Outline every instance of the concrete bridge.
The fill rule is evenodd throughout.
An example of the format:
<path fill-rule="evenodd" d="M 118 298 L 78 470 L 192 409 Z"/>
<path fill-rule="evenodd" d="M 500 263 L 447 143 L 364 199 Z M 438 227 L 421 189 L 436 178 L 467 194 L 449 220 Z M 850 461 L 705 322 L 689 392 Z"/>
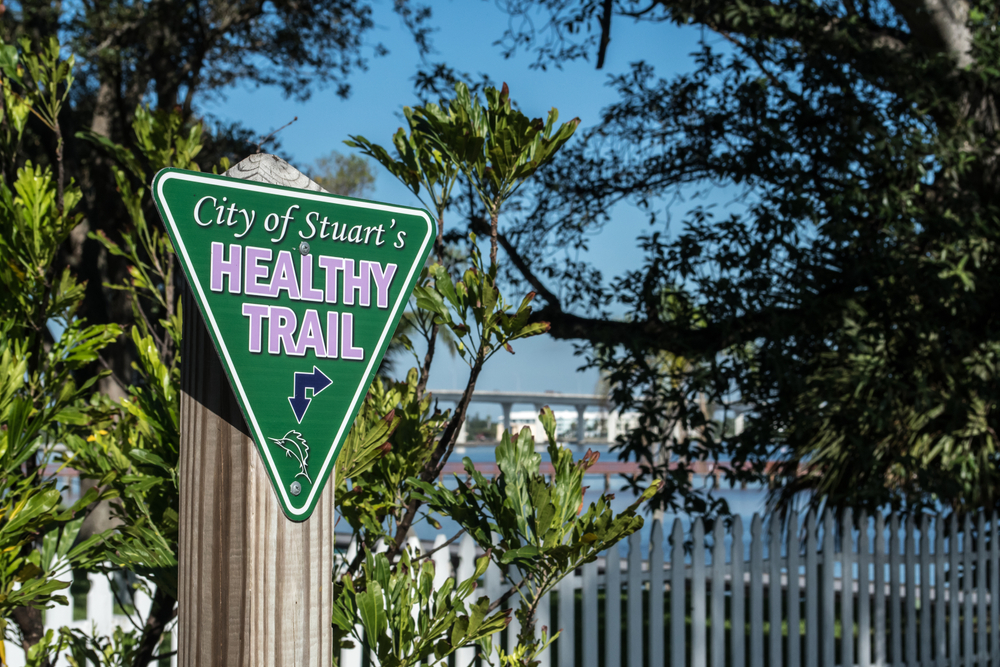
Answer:
<path fill-rule="evenodd" d="M 537 413 L 545 406 L 572 406 L 578 411 L 576 441 L 583 444 L 585 437 L 585 414 L 588 408 L 598 408 L 606 419 L 606 442 L 613 443 L 619 433 L 621 414 L 611 407 L 606 397 L 595 394 L 567 394 L 552 392 L 475 391 L 471 402 L 500 405 L 503 411 L 504 429 L 508 430 L 511 426 L 511 412 L 514 405 L 532 405 Z M 463 394 L 462 390 L 429 390 L 435 398 L 442 401 L 457 403 Z M 468 442 L 464 424 L 459 437 L 459 444 Z M 541 433 L 541 425 L 537 424 L 536 433 Z"/>
<path fill-rule="evenodd" d="M 500 405 L 503 411 L 504 429 L 508 430 L 511 426 L 511 412 L 514 405 L 532 405 L 536 414 L 544 407 L 570 406 L 576 409 L 577 414 L 576 427 L 576 443 L 585 443 L 585 416 L 588 408 L 597 408 L 606 421 L 606 436 L 603 442 L 597 442 L 593 444 L 614 443 L 617 437 L 636 416 L 635 413 L 623 413 L 615 409 L 606 396 L 595 394 L 572 394 L 553 392 L 530 392 L 482 391 L 476 390 L 473 395 L 471 403 Z M 429 390 L 435 398 L 442 401 L 456 403 L 460 400 L 463 392 L 459 390 Z M 741 432 L 743 427 L 743 416 L 746 406 L 738 404 L 727 406 L 727 410 L 734 416 L 734 428 L 737 433 Z M 465 444 L 468 440 L 464 425 L 459 437 L 459 443 Z M 536 433 L 542 433 L 540 424 L 536 418 Z"/>

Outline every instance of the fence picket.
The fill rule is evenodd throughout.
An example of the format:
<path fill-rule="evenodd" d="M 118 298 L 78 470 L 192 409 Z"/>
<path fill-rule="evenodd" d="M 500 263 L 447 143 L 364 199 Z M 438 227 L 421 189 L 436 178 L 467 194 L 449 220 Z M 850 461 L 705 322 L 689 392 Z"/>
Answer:
<path fill-rule="evenodd" d="M 91 573 L 87 575 L 91 585 L 87 599 L 87 618 L 92 621 L 96 634 L 111 635 L 115 626 L 113 615 L 114 600 L 108 577 L 102 573 Z"/>
<path fill-rule="evenodd" d="M 458 582 L 467 581 L 475 572 L 476 544 L 472 536 L 467 533 L 459 541 L 459 559 L 456 574 Z M 455 656 L 456 667 L 466 667 L 472 662 L 476 655 L 476 647 L 465 647 L 457 650 Z"/>
<path fill-rule="evenodd" d="M 946 582 L 944 553 L 945 553 L 944 541 L 945 529 L 943 516 L 939 514 L 935 517 L 934 576 L 935 606 L 934 640 L 936 649 L 936 656 L 937 664 L 943 666 L 947 657 L 947 650 L 945 592 L 945 586 Z"/>
<path fill-rule="evenodd" d="M 685 608 L 685 568 L 684 533 L 680 519 L 675 519 L 671 539 L 671 580 L 670 603 L 671 607 L 670 618 L 670 644 L 671 656 L 670 667 L 684 667 L 686 655 Z"/>
<path fill-rule="evenodd" d="M 170 667 L 177 667 L 178 663 L 178 657 L 179 635 L 177 628 L 178 628 L 176 621 L 170 626 L 171 634 L 171 642 L 170 651 L 172 654 L 170 658 Z M 339 663 L 344 667 L 347 666 L 343 663 Z"/>
<path fill-rule="evenodd" d="M 46 631 L 50 629 L 57 633 L 61 627 L 73 625 L 74 605 L 73 598 L 69 596 L 68 605 L 57 605 L 46 610 L 44 617 Z M 20 667 L 24 666 L 23 652 L 17 650 L 14 642 L 8 642 L 6 646 L 6 658 L 8 667 Z M 55 667 L 71 667 L 65 656 L 61 656 L 51 664 Z M 143 624 L 147 618 L 145 613 L 137 619 L 138 623 Z M 137 615 L 139 610 L 137 605 Z"/>
<path fill-rule="evenodd" d="M 915 543 L 914 535 L 916 526 L 914 517 L 911 513 L 907 519 L 904 544 L 904 576 L 906 615 L 905 622 L 905 657 L 907 665 L 917 665 L 917 658 L 916 581 L 916 566 Z"/>
<path fill-rule="evenodd" d="M 517 638 L 521 631 L 521 625 L 516 616 L 516 611 L 519 607 L 519 596 L 515 594 L 507 602 L 506 607 L 512 610 L 511 619 L 506 631 L 507 636 L 506 649 L 508 653 L 513 653 L 518 644 Z M 522 574 L 515 566 L 508 566 L 505 589 L 517 585 L 524 579 Z M 567 667 L 563 665 L 559 667 Z"/>
<path fill-rule="evenodd" d="M 973 667 L 973 643 L 974 639 L 973 630 L 973 617 L 972 592 L 973 570 L 972 550 L 973 546 L 972 533 L 972 524 L 970 515 L 966 514 L 964 519 L 962 543 L 963 565 L 962 569 L 963 609 L 963 652 L 966 667 Z"/>
<path fill-rule="evenodd" d="M 1000 542 L 1000 530 L 998 530 L 998 513 L 994 509 L 990 519 L 990 569 L 989 573 L 990 585 L 990 618 L 992 667 L 1000 667 Z"/>
<path fill-rule="evenodd" d="M 447 547 L 442 548 L 446 541 L 445 537 L 442 533 L 436 536 L 433 546 L 434 551 L 431 557 L 434 567 L 433 586 L 435 590 L 439 590 L 444 584 L 446 580 L 452 576 L 450 552 Z"/>
<path fill-rule="evenodd" d="M 629 547 L 627 581 L 627 609 L 628 667 L 643 667 L 643 591 L 642 576 L 641 535 L 637 531 L 629 537 Z"/>
<path fill-rule="evenodd" d="M 711 610 L 711 635 L 710 658 L 712 667 L 725 667 L 725 587 L 726 571 L 725 538 L 724 529 L 722 521 L 717 519 L 714 525 L 712 551 Z"/>
<path fill-rule="evenodd" d="M 655 520 L 651 531 L 650 540 L 649 565 L 650 576 L 649 603 L 649 667 L 665 667 L 664 658 L 664 568 L 663 535 L 662 525 L 659 520 Z"/>
<path fill-rule="evenodd" d="M 953 511 L 950 518 L 949 549 L 949 625 L 949 656 L 952 667 L 957 667 L 961 658 L 960 647 L 960 634 L 959 625 L 960 621 L 959 598 L 960 583 L 959 578 L 959 535 L 957 514 Z"/>
<path fill-rule="evenodd" d="M 902 658 L 902 635 L 900 592 L 900 559 L 899 526 L 898 516 L 894 513 L 890 518 L 889 561 L 890 565 L 889 574 L 890 592 L 889 596 L 891 631 L 891 643 L 890 664 L 900 663 Z"/>
<path fill-rule="evenodd" d="M 132 589 L 133 605 L 135 609 L 136 619 L 140 627 L 144 627 L 151 611 L 152 603 L 152 598 L 140 588 Z"/>
<path fill-rule="evenodd" d="M 806 621 L 806 642 L 805 663 L 806 667 L 813 667 L 819 665 L 819 635 L 817 561 L 817 527 L 815 511 L 811 509 L 807 517 L 806 542 L 806 586 L 805 595 L 806 607 L 805 611 Z"/>
<path fill-rule="evenodd" d="M 920 647 L 919 660 L 924 666 L 929 666 L 932 660 L 931 613 L 930 578 L 930 548 L 929 529 L 930 521 L 928 515 L 924 514 L 921 519 L 920 530 L 920 621 Z"/>
<path fill-rule="evenodd" d="M 769 522 L 771 539 L 768 557 L 770 575 L 768 591 L 770 612 L 769 647 L 768 664 L 772 667 L 783 667 L 782 627 L 783 616 L 782 611 L 781 558 L 782 553 L 781 544 L 782 533 L 780 519 L 776 516 L 772 516 Z M 789 573 L 788 586 L 791 587 L 791 576 Z"/>
<path fill-rule="evenodd" d="M 976 654 L 983 663 L 987 657 L 986 646 L 986 597 L 985 593 L 986 583 L 985 577 L 986 571 L 986 564 L 985 513 L 981 511 L 977 517 L 976 540 L 976 556 L 975 585 L 977 610 L 976 615 L 977 620 L 976 625 L 977 631 Z"/>
<path fill-rule="evenodd" d="M 835 560 L 834 521 L 831 511 L 827 508 L 823 515 L 823 532 L 820 601 L 821 599 L 821 621 L 820 630 L 822 663 L 823 667 L 833 667 L 835 662 L 835 639 L 833 630 L 835 623 Z"/>
<path fill-rule="evenodd" d="M 799 570 L 800 542 L 798 528 L 798 515 L 793 511 L 789 511 L 788 522 L 787 570 L 788 574 L 787 599 L 788 632 L 787 655 L 787 667 L 801 667 L 801 657 L 800 596 L 800 575 Z"/>
<path fill-rule="evenodd" d="M 576 659 L 575 650 L 575 573 L 571 572 L 558 584 L 559 602 L 559 610 L 558 614 L 560 635 L 558 639 L 558 661 L 559 667 L 574 667 Z M 641 562 L 638 567 L 641 571 Z"/>
<path fill-rule="evenodd" d="M 762 521 L 758 513 L 754 513 L 751 524 L 750 565 L 749 570 L 749 612 L 750 620 L 749 649 L 750 667 L 763 667 L 764 661 L 764 639 L 763 576 L 764 572 L 763 561 Z M 774 578 L 769 580 L 769 588 L 780 590 L 780 585 L 776 585 Z"/>
<path fill-rule="evenodd" d="M 422 545 L 421 541 L 417 535 L 411 533 L 406 540 L 404 549 L 409 553 L 411 557 L 415 560 L 423 553 Z M 411 616 L 415 624 L 419 621 L 420 604 L 411 604 Z M 439 536 L 443 542 L 445 538 L 443 536 Z M 432 585 L 433 587 L 433 578 Z"/>
<path fill-rule="evenodd" d="M 863 667 L 871 667 L 871 618 L 870 569 L 871 557 L 869 547 L 869 518 L 866 512 L 862 511 L 859 518 L 858 525 L 859 534 L 858 539 L 858 650 L 858 666 Z"/>
<path fill-rule="evenodd" d="M 744 561 L 743 526 L 741 517 L 737 515 L 732 518 L 731 531 L 732 539 L 730 571 L 731 621 L 730 646 L 732 667 L 746 667 L 745 656 L 746 635 L 745 610 Z"/>
<path fill-rule="evenodd" d="M 853 565 L 854 561 L 853 546 L 853 515 L 849 508 L 843 511 L 841 530 L 841 583 L 841 665 L 854 665 L 854 586 Z"/>
<path fill-rule="evenodd" d="M 549 592 L 542 596 L 537 609 L 536 616 L 536 622 L 534 634 L 539 641 L 542 637 L 542 628 L 545 626 L 547 637 L 551 637 L 554 631 L 555 625 L 552 621 L 551 612 L 551 600 L 553 593 Z M 551 646 L 540 653 L 539 658 L 539 667 L 550 667 L 552 654 Z M 455 667 L 467 667 L 464 665 L 458 665 Z"/>
<path fill-rule="evenodd" d="M 352 648 L 341 649 L 341 654 L 339 663 L 340 667 L 360 667 L 363 663 L 363 648 L 356 640 Z M 352 540 L 346 552 L 346 560 L 349 564 L 354 559 L 357 553 L 357 545 L 355 540 Z M 360 634 L 362 625 L 358 624 L 354 627 Z M 171 637 L 176 637 L 178 634 L 176 627 Z"/>
<path fill-rule="evenodd" d="M 491 561 L 485 573 L 485 585 L 487 597 L 491 600 L 496 600 L 503 593 L 501 580 L 502 574 L 498 566 Z M 492 643 L 495 649 L 500 647 L 501 635 L 499 632 L 491 636 Z M 507 630 L 510 631 L 510 625 Z"/>
<path fill-rule="evenodd" d="M 70 596 L 68 605 L 56 605 L 50 608 L 45 611 L 45 628 L 57 631 L 60 627 L 67 626 L 72 626 L 73 622 L 74 606 L 73 600 Z M 142 616 L 139 620 L 144 621 L 146 616 Z"/>
<path fill-rule="evenodd" d="M 1000 667 L 1000 534 L 996 513 L 942 517 L 875 514 L 874 550 L 870 519 L 862 512 L 855 523 L 849 509 L 834 523 L 834 514 L 825 509 L 820 527 L 815 512 L 807 515 L 804 578 L 800 569 L 802 544 L 795 513 L 789 516 L 787 538 L 777 517 L 771 519 L 765 551 L 764 518 L 755 514 L 750 525 L 749 561 L 745 557 L 742 518 L 734 517 L 729 528 L 720 520 L 714 526 L 710 549 L 705 548 L 704 524 L 698 519 L 692 529 L 692 564 L 689 576 L 683 523 L 673 521 L 669 575 L 665 567 L 664 526 L 653 521 L 648 558 L 642 558 L 640 534 L 630 538 L 626 588 L 622 586 L 622 561 L 619 547 L 609 549 L 604 560 L 587 563 L 558 584 L 559 621 L 551 617 L 548 597 L 538 605 L 535 630 L 538 637 L 544 626 L 563 630 L 558 643 L 558 667 L 621 667 L 623 651 L 633 667 L 685 667 L 706 667 L 710 656 L 712 667 L 870 667 L 874 664 L 901 667 Z M 102 635 L 130 625 L 129 619 L 114 611 L 113 585 L 104 575 L 91 574 L 87 621 L 73 621 L 71 606 L 58 606 L 45 612 L 46 629 L 97 627 Z M 445 547 L 445 536 L 435 537 L 433 587 L 440 588 L 453 570 L 459 581 L 472 576 L 478 547 L 468 535 L 455 547 Z M 492 564 L 485 575 L 487 596 L 499 596 L 521 575 L 512 567 L 507 578 Z M 342 667 L 374 666 L 374 658 L 360 647 L 341 651 L 339 663 Z M 475 647 L 464 647 L 456 654 L 452 667 L 469 667 L 477 662 Z M 8 663 L 12 667 L 25 667 L 23 649 L 8 643 Z M 136 593 L 131 600 L 140 619 L 151 602 Z M 516 625 L 493 639 L 515 647 Z M 416 554 L 428 544 L 411 537 L 406 544 Z M 176 628 L 160 651 L 176 650 Z M 665 628 L 665 594 L 670 590 L 670 622 Z M 687 576 L 691 577 L 690 617 L 687 613 Z M 548 667 L 552 659 L 546 651 L 539 658 L 541 667 Z M 66 667 L 65 655 L 53 660 L 54 667 Z M 352 545 L 338 563 L 357 552 Z M 628 619 L 622 619 L 622 604 L 628 604 Z M 576 590 L 581 590 L 582 608 L 577 607 Z M 711 641 L 707 641 L 708 619 L 712 623 Z M 800 622 L 804 605 L 805 637 Z M 782 640 L 787 621 L 787 649 Z M 841 532 L 839 551 L 835 529 Z M 603 604 L 603 641 L 600 635 Z"/>
<path fill-rule="evenodd" d="M 582 667 L 598 667 L 599 662 L 598 631 L 598 565 L 596 560 L 582 565 L 582 654 L 581 659 Z"/>
<path fill-rule="evenodd" d="M 704 526 L 701 518 L 696 518 L 692 534 L 692 576 L 691 651 L 691 667 L 706 667 L 707 661 L 706 628 L 706 597 Z"/>
<path fill-rule="evenodd" d="M 620 556 L 619 545 L 615 544 L 606 553 L 605 640 L 604 650 L 606 667 L 621 667 L 621 591 Z"/>
<path fill-rule="evenodd" d="M 874 664 L 878 667 L 886 666 L 886 617 L 885 594 L 885 564 L 886 560 L 884 536 L 885 529 L 883 513 L 879 512 L 875 516 L 875 533 L 873 558 L 874 570 Z"/>

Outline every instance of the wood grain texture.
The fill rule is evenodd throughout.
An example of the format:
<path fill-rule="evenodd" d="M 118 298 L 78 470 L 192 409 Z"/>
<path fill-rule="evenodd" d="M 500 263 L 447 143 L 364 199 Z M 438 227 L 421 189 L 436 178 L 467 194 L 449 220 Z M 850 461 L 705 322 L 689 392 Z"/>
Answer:
<path fill-rule="evenodd" d="M 313 181 L 282 159 L 270 154 L 254 154 L 246 158 L 230 168 L 224 175 L 234 178 L 283 186 L 310 191 L 327 192 L 319 184 Z"/>
<path fill-rule="evenodd" d="M 197 306 L 189 292 L 185 295 L 181 408 L 179 578 L 179 667 L 329 667 L 333 654 L 331 625 L 334 530 L 333 478 L 329 480 L 309 520 L 295 523 L 284 516 Z M 320 187 L 282 160 L 268 155 L 254 155 L 231 168 L 225 175 L 317 191 Z"/>

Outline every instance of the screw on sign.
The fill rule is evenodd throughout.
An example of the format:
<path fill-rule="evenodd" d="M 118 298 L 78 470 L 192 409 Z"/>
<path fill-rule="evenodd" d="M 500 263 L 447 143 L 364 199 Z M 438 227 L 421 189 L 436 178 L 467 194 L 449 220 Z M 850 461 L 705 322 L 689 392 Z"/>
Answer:
<path fill-rule="evenodd" d="M 255 442 L 287 517 L 302 521 L 309 516 L 389 343 L 432 245 L 435 231 L 431 216 L 422 210 L 166 168 L 153 179 L 154 197 Z"/>

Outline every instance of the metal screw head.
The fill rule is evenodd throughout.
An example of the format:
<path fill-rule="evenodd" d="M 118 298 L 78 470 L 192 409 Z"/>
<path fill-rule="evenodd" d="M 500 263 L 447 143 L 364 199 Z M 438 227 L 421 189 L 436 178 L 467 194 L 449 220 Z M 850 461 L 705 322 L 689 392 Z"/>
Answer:
<path fill-rule="evenodd" d="M 302 255 L 308 255 L 310 252 L 310 246 L 308 242 L 302 241 L 299 246 L 299 250 Z"/>
<path fill-rule="evenodd" d="M 290 486 L 290 491 L 293 496 L 297 496 L 301 493 L 302 489 L 301 484 L 295 480 Z"/>

